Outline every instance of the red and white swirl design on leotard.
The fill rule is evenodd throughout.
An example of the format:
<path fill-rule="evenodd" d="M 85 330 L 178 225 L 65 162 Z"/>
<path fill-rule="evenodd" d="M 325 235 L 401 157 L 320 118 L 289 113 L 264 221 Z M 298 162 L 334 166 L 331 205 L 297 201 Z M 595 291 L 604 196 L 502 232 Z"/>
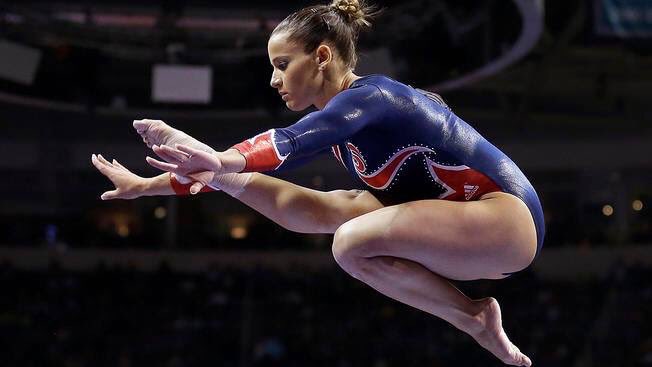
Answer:
<path fill-rule="evenodd" d="M 352 161 L 356 170 L 356 172 L 361 173 L 365 172 L 366 170 L 366 165 L 363 157 L 359 150 L 356 146 L 351 143 L 347 143 L 347 148 L 348 148 L 350 152 L 352 157 Z"/>
<path fill-rule="evenodd" d="M 331 148 L 336 159 L 346 168 L 347 168 L 342 158 L 341 149 L 340 151 L 339 145 L 333 145 Z"/>
<path fill-rule="evenodd" d="M 476 199 L 487 193 L 502 190 L 492 180 L 483 174 L 465 165 L 448 166 L 436 163 L 424 155 L 429 172 L 434 181 L 438 183 L 445 191 L 438 196 L 439 199 L 458 201 L 467 201 Z M 355 145 L 347 142 L 347 147 L 351 154 L 353 163 L 357 174 L 363 182 L 375 189 L 381 190 L 386 188 L 390 185 L 404 163 L 410 156 L 420 153 L 431 152 L 436 154 L 432 149 L 420 146 L 411 146 L 404 148 L 392 155 L 387 162 L 374 172 L 367 174 L 365 161 L 361 152 Z M 333 150 L 336 156 L 341 162 L 341 153 L 338 157 L 339 149 Z"/>
<path fill-rule="evenodd" d="M 422 152 L 433 151 L 429 148 L 418 146 L 413 146 L 402 149 L 393 155 L 389 160 L 373 173 L 365 174 L 366 166 L 362 155 L 357 147 L 351 143 L 347 143 L 347 147 L 350 151 L 356 172 L 362 181 L 363 181 L 370 187 L 381 190 L 387 188 L 391 183 L 398 172 L 402 165 L 411 155 Z"/>

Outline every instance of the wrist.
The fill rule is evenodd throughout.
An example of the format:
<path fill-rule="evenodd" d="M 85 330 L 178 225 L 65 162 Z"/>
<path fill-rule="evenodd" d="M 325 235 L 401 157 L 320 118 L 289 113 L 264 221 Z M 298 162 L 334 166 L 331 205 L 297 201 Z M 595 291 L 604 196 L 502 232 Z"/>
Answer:
<path fill-rule="evenodd" d="M 175 194 L 170 180 L 171 174 L 169 173 L 165 173 L 158 176 L 153 177 L 149 178 L 142 178 L 135 184 L 133 189 L 135 196 L 139 197 L 144 196 L 153 196 L 168 195 Z"/>
<path fill-rule="evenodd" d="M 229 174 L 216 175 L 213 180 L 207 185 L 216 190 L 220 190 L 228 194 L 233 197 L 237 198 L 245 191 L 245 187 L 248 185 L 254 174 L 252 173 L 227 173 Z"/>
<path fill-rule="evenodd" d="M 133 191 L 137 197 L 144 196 L 153 196 L 157 194 L 154 192 L 156 177 L 150 178 L 143 178 L 137 181 L 134 185 Z"/>
<path fill-rule="evenodd" d="M 224 171 L 226 173 L 237 173 L 241 172 L 245 169 L 246 165 L 246 160 L 243 154 L 241 154 L 238 150 L 234 148 L 230 148 L 223 152 L 218 152 L 214 153 L 220 160 L 222 162 Z"/>

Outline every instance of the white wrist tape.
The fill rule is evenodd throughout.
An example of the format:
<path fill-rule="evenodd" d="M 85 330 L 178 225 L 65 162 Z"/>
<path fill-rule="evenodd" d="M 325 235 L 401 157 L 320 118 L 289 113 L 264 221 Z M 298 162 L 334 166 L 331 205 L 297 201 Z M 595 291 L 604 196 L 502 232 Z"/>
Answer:
<path fill-rule="evenodd" d="M 252 173 L 230 173 L 228 174 L 216 175 L 213 179 L 207 186 L 216 191 L 223 191 L 233 197 L 237 197 L 244 191 L 245 187 L 251 179 Z M 174 178 L 181 184 L 186 185 L 194 182 L 191 178 L 184 176 L 173 174 Z"/>
<path fill-rule="evenodd" d="M 216 175 L 213 179 L 208 185 L 210 187 L 216 190 L 221 190 L 233 197 L 237 197 L 244 191 L 246 186 L 249 182 L 253 174 L 251 173 L 230 173 L 228 174 Z"/>

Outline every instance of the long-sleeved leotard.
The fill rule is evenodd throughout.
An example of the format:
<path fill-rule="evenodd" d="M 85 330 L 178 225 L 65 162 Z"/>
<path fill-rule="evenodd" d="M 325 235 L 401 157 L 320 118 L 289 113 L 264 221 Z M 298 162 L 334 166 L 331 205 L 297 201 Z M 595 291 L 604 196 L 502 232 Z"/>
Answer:
<path fill-rule="evenodd" d="M 542 245 L 545 230 L 541 205 L 534 189 L 525 176 L 512 160 L 451 111 L 437 95 L 416 89 L 381 75 L 370 75 L 354 81 L 350 87 L 333 97 L 323 109 L 309 114 L 289 127 L 272 129 L 234 146 L 246 157 L 245 171 L 266 171 L 278 169 L 287 159 L 304 161 L 330 146 L 335 157 L 360 184 L 370 191 L 385 205 L 389 205 L 416 200 L 437 198 L 445 200 L 466 201 L 476 200 L 486 193 L 500 191 L 512 194 L 524 201 L 533 216 L 537 232 L 537 255 Z"/>

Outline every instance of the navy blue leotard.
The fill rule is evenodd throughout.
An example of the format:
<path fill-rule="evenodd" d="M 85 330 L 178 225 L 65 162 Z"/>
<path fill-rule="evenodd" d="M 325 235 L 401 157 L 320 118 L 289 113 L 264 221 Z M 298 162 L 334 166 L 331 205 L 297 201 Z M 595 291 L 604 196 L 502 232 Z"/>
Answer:
<path fill-rule="evenodd" d="M 333 97 L 323 109 L 309 114 L 289 127 L 272 129 L 234 146 L 244 155 L 247 161 L 245 171 L 265 171 L 274 170 L 293 161 L 305 161 L 326 149 L 331 149 L 334 155 L 356 181 L 372 193 L 385 205 L 389 205 L 423 199 L 437 199 L 461 201 L 477 200 L 484 194 L 496 191 L 509 193 L 521 199 L 528 207 L 533 217 L 537 233 L 537 256 L 543 242 L 545 229 L 541 204 L 534 188 L 514 162 L 450 110 L 436 94 L 416 89 L 381 75 L 371 75 L 355 80 L 350 87 Z"/>

